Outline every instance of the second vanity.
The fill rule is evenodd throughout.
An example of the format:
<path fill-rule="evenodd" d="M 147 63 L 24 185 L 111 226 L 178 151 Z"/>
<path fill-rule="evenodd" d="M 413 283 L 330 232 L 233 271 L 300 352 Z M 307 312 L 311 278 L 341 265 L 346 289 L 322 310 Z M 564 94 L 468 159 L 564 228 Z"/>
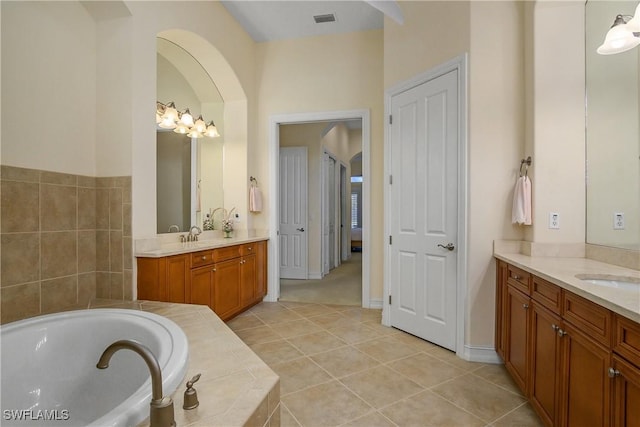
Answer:
<path fill-rule="evenodd" d="M 640 282 L 640 272 L 584 258 L 540 257 L 528 256 L 497 245 L 493 255 L 497 258 L 496 308 L 496 349 L 512 377 L 546 426 L 640 426 L 640 331 L 640 284 L 625 289 L 612 287 L 604 282 L 590 282 L 589 278 L 607 279 L 622 278 L 629 282 Z"/>
<path fill-rule="evenodd" d="M 260 302 L 267 293 L 267 241 L 265 237 L 249 237 L 219 238 L 195 242 L 162 244 L 157 247 L 136 249 L 136 254 L 138 271 L 137 278 L 138 299 L 178 303 L 207 305 L 223 320 L 228 320 Z"/>

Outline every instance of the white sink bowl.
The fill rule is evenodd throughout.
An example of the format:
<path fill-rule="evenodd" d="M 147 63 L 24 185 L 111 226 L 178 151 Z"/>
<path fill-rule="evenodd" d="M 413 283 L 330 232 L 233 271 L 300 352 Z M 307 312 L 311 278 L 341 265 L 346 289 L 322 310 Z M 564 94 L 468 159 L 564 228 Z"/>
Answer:
<path fill-rule="evenodd" d="M 640 290 L 640 279 L 631 277 L 621 276 L 597 275 L 576 275 L 576 277 L 584 282 L 595 285 L 609 288 L 625 290 Z"/>

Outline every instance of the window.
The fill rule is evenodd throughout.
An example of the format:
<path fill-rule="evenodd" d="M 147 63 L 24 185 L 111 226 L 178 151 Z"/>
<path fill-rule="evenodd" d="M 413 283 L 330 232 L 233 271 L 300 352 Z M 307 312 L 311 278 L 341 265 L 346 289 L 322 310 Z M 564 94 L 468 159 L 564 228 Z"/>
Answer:
<path fill-rule="evenodd" d="M 358 199 L 358 193 L 354 191 L 351 195 L 351 228 L 359 228 L 358 217 L 359 208 Z"/>

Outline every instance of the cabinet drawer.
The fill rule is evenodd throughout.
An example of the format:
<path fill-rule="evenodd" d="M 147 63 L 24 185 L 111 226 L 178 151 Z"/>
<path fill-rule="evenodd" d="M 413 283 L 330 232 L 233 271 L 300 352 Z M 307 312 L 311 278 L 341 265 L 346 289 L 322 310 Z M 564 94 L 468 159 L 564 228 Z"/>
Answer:
<path fill-rule="evenodd" d="M 612 333 L 612 314 L 609 310 L 572 293 L 565 291 L 563 295 L 563 311 L 562 316 L 564 320 L 569 322 L 583 331 L 587 335 L 606 346 L 607 348 L 611 349 Z"/>
<path fill-rule="evenodd" d="M 508 269 L 507 282 L 515 288 L 519 290 L 527 295 L 531 295 L 530 289 L 531 275 L 527 272 L 511 265 L 508 265 Z"/>
<path fill-rule="evenodd" d="M 614 320 L 614 339 L 613 350 L 640 368 L 640 324 L 618 315 L 615 315 Z"/>
<path fill-rule="evenodd" d="M 222 248 L 218 248 L 213 250 L 213 256 L 214 262 L 219 262 L 239 257 L 240 255 L 240 245 L 231 246 Z"/>
<path fill-rule="evenodd" d="M 241 245 L 240 248 L 240 254 L 241 256 L 245 256 L 253 254 L 257 252 L 257 242 L 253 242 L 255 243 L 250 243 Z"/>
<path fill-rule="evenodd" d="M 204 251 L 196 252 L 191 254 L 191 268 L 195 268 L 214 263 L 213 255 L 213 251 L 209 250 L 210 251 Z"/>
<path fill-rule="evenodd" d="M 532 292 L 531 294 L 532 298 L 542 305 L 556 314 L 560 314 L 562 303 L 562 289 L 558 286 L 533 275 L 532 282 Z"/>

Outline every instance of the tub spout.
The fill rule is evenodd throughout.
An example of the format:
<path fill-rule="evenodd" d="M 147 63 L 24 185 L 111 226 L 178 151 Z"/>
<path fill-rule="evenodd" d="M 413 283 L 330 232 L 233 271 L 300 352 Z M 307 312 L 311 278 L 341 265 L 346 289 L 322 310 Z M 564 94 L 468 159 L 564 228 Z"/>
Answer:
<path fill-rule="evenodd" d="M 96 365 L 98 369 L 106 369 L 113 354 L 122 349 L 132 350 L 142 357 L 146 363 L 150 372 L 152 387 L 152 398 L 150 404 L 150 427 L 171 427 L 176 426 L 174 415 L 173 400 L 169 397 L 162 398 L 162 373 L 158 361 L 149 348 L 138 342 L 131 340 L 121 340 L 113 343 L 105 349 Z"/>

